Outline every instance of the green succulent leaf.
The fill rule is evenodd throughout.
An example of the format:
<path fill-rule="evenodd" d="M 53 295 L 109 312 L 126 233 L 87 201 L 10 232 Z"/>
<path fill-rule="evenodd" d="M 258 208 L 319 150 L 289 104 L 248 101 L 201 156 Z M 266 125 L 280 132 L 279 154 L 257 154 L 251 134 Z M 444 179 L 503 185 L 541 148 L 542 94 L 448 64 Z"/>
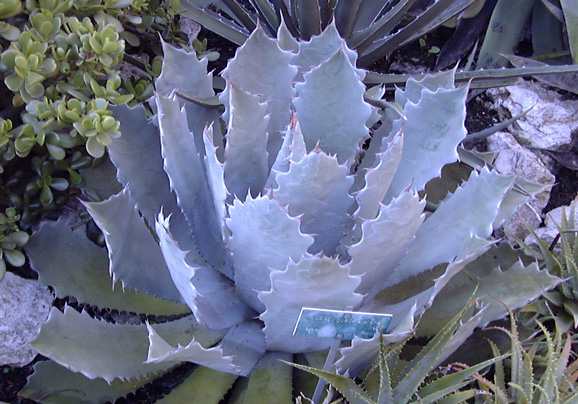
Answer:
<path fill-rule="evenodd" d="M 158 404 L 176 404 L 186 402 L 189 404 L 219 404 L 225 395 L 231 388 L 237 379 L 237 375 L 218 371 L 202 366 L 200 366 L 194 370 L 192 374 L 185 379 L 185 381 L 174 388 L 165 396 L 156 402 Z"/>
<path fill-rule="evenodd" d="M 354 293 L 360 282 L 360 276 L 351 276 L 347 268 L 331 258 L 320 256 L 315 256 L 302 259 L 296 263 L 289 264 L 285 270 L 271 272 L 271 291 L 259 292 L 259 298 L 267 308 L 260 318 L 265 324 L 265 335 L 268 349 L 294 353 L 318 351 L 328 349 L 333 342 L 332 338 L 306 338 L 291 335 L 300 314 L 301 308 L 306 307 L 340 310 L 356 306 L 362 301 L 362 295 Z M 299 289 L 299 293 L 294 292 Z"/>
<path fill-rule="evenodd" d="M 34 364 L 34 372 L 29 378 L 25 387 L 18 393 L 20 397 L 26 398 L 47 404 L 84 404 L 103 403 L 109 401 L 113 401 L 130 393 L 152 381 L 158 375 L 152 374 L 148 377 L 127 381 L 115 380 L 109 383 L 102 379 L 90 379 L 80 373 L 74 372 L 52 361 L 41 361 Z"/>

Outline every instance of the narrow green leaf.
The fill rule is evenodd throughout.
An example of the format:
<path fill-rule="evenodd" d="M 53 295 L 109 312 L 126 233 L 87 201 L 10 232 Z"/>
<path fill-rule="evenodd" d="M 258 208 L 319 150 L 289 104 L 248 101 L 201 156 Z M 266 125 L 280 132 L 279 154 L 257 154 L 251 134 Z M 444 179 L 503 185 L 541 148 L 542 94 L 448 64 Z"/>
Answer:
<path fill-rule="evenodd" d="M 288 364 L 302 370 L 324 379 L 337 389 L 348 401 L 351 404 L 375 404 L 371 397 L 358 385 L 351 379 L 347 377 L 333 373 L 310 367 L 286 362 Z"/>
<path fill-rule="evenodd" d="M 292 360 L 292 355 L 284 352 L 280 352 L 268 351 L 259 361 L 249 377 L 248 384 L 244 400 L 246 404 L 269 404 L 273 401 L 280 404 L 289 404 L 293 403 L 292 392 L 292 369 L 284 363 Z"/>

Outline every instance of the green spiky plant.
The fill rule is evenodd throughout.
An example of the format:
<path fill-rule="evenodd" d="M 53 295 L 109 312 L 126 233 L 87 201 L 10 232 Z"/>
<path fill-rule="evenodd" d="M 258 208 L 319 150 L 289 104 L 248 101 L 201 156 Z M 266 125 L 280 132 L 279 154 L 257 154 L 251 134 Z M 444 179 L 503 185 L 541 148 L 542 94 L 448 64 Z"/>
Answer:
<path fill-rule="evenodd" d="M 572 333 L 563 331 L 564 325 L 554 317 L 554 325 L 550 331 L 540 320 L 535 320 L 536 333 L 526 341 L 522 341 L 518 329 L 518 325 L 515 314 L 510 310 L 510 329 L 495 327 L 508 335 L 510 339 L 510 349 L 511 355 L 508 361 L 500 361 L 496 362 L 492 381 L 482 376 L 477 377 L 480 388 L 491 393 L 492 397 L 483 401 L 487 403 L 557 403 L 570 404 L 578 401 L 578 391 L 576 384 L 578 377 L 578 358 L 571 346 L 577 341 Z M 494 356 L 500 355 L 500 349 L 490 340 Z"/>
<path fill-rule="evenodd" d="M 356 58 L 331 23 L 321 35 L 301 44 L 295 52 L 284 50 L 258 27 L 222 72 L 227 88 L 218 96 L 225 109 L 220 123 L 211 75 L 206 73 L 207 61 L 165 44 L 163 72 L 157 81 L 153 121 L 147 120 L 143 107 L 115 107 L 123 136 L 108 147 L 124 190 L 105 201 L 85 204 L 105 236 L 108 253 L 92 244 L 80 230 L 72 231 L 64 221 L 44 223 L 25 248 L 42 284 L 51 285 L 58 297 L 72 296 L 85 305 L 149 315 L 147 324 L 111 324 L 67 306 L 62 312 L 55 308 L 32 346 L 58 364 L 39 365 L 23 396 L 73 400 L 84 395 L 97 403 L 134 388 L 148 378 L 184 361 L 199 364 L 186 384 L 211 386 L 191 395 L 190 402 L 217 403 L 232 387 L 231 402 L 259 403 L 275 394 L 278 403 L 292 402 L 292 371 L 275 359 L 313 361 L 333 343 L 331 339 L 305 338 L 291 335 L 302 306 L 341 310 L 350 306 L 360 311 L 394 314 L 387 344 L 403 340 L 415 330 L 415 321 L 427 312 L 429 320 L 417 330 L 424 335 L 434 335 L 475 296 L 485 308 L 468 323 L 470 330 L 507 314 L 505 309 L 487 296 L 491 292 L 516 309 L 562 281 L 533 264 L 517 261 L 505 268 L 491 260 L 460 278 L 461 271 L 485 252 L 494 256 L 492 230 L 525 199 L 514 187 L 515 178 L 484 169 L 475 171 L 426 218 L 425 201 L 416 194 L 447 164 L 457 161 L 457 147 L 466 135 L 464 126 L 467 86 L 455 87 L 453 72 L 430 76 L 421 81 L 411 80 L 396 95 L 397 109 L 373 107 L 363 99 L 380 99 L 380 88 L 367 92 L 361 81 L 366 72 L 355 67 Z M 378 336 L 370 340 L 355 338 L 342 352 L 336 368 L 353 376 L 369 365 L 380 350 Z M 177 316 L 157 325 L 151 316 Z M 438 300 L 445 289 L 456 290 Z M 225 146 L 220 130 L 226 127 Z M 114 384 L 107 391 L 104 380 Z"/>
<path fill-rule="evenodd" d="M 526 307 L 526 311 L 533 316 L 539 316 L 539 318 L 547 318 L 553 315 L 559 322 L 566 324 L 565 330 L 578 328 L 578 239 L 575 226 L 577 201 L 575 201 L 568 207 L 562 207 L 561 223 L 553 222 L 558 230 L 558 235 L 550 243 L 540 238 L 533 229 L 529 229 L 536 243 L 529 244 L 517 238 L 518 243 L 528 254 L 532 254 L 537 259 L 541 266 L 554 275 L 567 280 L 555 289 L 544 294 L 544 298 L 534 302 L 531 306 Z"/>
<path fill-rule="evenodd" d="M 465 366 L 455 363 L 439 366 L 458 348 L 465 336 L 471 333 L 469 322 L 475 320 L 476 315 L 467 319 L 466 313 L 472 306 L 467 304 L 463 310 L 452 319 L 426 344 L 411 358 L 402 359 L 406 340 L 394 345 L 385 345 L 381 342 L 379 353 L 371 367 L 364 373 L 360 384 L 346 376 L 297 364 L 290 365 L 326 380 L 351 404 L 360 404 L 451 403 L 466 402 L 478 396 L 479 391 L 474 381 L 480 377 L 479 373 L 509 356 L 497 353 L 493 358 L 472 366 Z"/>

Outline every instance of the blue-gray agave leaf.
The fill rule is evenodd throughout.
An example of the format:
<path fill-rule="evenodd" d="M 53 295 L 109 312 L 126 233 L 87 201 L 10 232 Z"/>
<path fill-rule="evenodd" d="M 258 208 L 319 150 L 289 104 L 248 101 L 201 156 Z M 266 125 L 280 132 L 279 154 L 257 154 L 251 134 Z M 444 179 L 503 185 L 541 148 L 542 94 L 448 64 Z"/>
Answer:
<path fill-rule="evenodd" d="M 363 101 L 363 97 L 365 89 L 357 76 L 355 67 L 351 63 L 344 50 L 340 49 L 329 59 L 305 74 L 305 82 L 296 84 L 297 98 L 292 101 L 300 124 L 308 151 L 312 150 L 318 145 L 326 154 L 335 154 L 340 164 L 346 163 L 350 166 L 354 163 L 355 157 L 360 150 L 360 143 L 369 137 L 369 130 L 365 124 L 372 112 L 371 107 Z"/>
<path fill-rule="evenodd" d="M 257 28 L 223 73 L 227 86 L 220 98 L 227 109 L 221 123 L 208 120 L 201 130 L 189 126 L 189 105 L 177 99 L 169 85 L 170 74 L 163 78 L 163 94 L 156 94 L 158 128 L 135 115 L 140 110 L 119 109 L 123 131 L 142 131 L 143 144 L 139 144 L 139 133 L 125 133 L 110 154 L 126 190 L 107 201 L 88 205 L 105 232 L 112 261 L 128 259 L 130 248 L 115 245 L 129 241 L 116 223 L 115 203 L 122 201 L 132 223 L 137 218 L 131 200 L 155 230 L 160 247 L 149 240 L 133 247 L 136 255 L 142 247 L 165 262 L 158 270 L 170 273 L 171 286 L 165 291 L 177 291 L 193 313 L 188 331 L 179 326 L 167 333 L 165 324 L 138 326 L 138 347 L 129 347 L 131 361 L 114 366 L 114 358 L 103 358 L 95 369 L 91 357 L 96 350 L 72 352 L 90 326 L 96 329 L 95 338 L 122 338 L 123 331 L 112 331 L 114 326 L 68 313 L 54 313 L 34 345 L 44 354 L 90 377 L 134 378 L 185 360 L 235 374 L 251 375 L 242 394 L 257 394 L 274 356 L 289 359 L 292 353 L 310 353 L 328 348 L 332 340 L 304 338 L 291 335 L 302 306 L 342 310 L 346 308 L 394 315 L 386 341 L 393 344 L 415 331 L 417 320 L 426 313 L 430 316 L 425 334 L 432 333 L 470 299 L 471 294 L 444 295 L 444 290 L 463 283 L 460 273 L 497 242 L 490 237 L 502 215 L 518 202 L 503 204 L 504 195 L 511 189 L 515 178 L 484 169 L 475 172 L 428 217 L 423 213 L 425 202 L 418 196 L 427 182 L 438 176 L 443 165 L 457 161 L 456 147 L 464 137 L 466 87 L 454 88 L 452 72 L 411 83 L 397 95 L 402 114 L 376 110 L 364 101 L 363 71 L 354 67 L 354 54 L 336 36 L 332 24 L 320 36 L 287 52 Z M 494 283 L 516 276 L 526 278 L 508 294 L 510 309 L 522 306 L 561 280 L 531 268 L 514 266 L 506 270 L 496 269 L 493 261 L 477 281 Z M 355 342 L 345 351 L 339 368 L 358 372 L 378 349 L 379 338 Z M 54 253 L 47 262 L 38 247 L 48 234 L 44 229 L 32 237 L 32 265 L 53 276 L 40 276 L 43 281 L 60 281 L 54 274 Z M 503 307 L 489 305 L 487 310 L 462 330 L 460 339 L 475 326 L 508 314 Z M 180 67 L 192 56 L 165 47 Z M 311 60 L 300 82 L 295 60 Z M 328 44 L 323 57 L 312 60 L 306 53 Z M 226 146 L 219 148 L 220 123 L 227 125 Z M 88 304 L 102 299 L 78 286 Z M 128 282 L 138 278 L 133 269 L 119 271 Z M 370 135 L 369 125 L 380 119 L 383 129 Z M 69 340 L 63 337 L 76 326 L 84 329 Z M 184 76 L 171 85 L 186 86 L 186 69 L 178 70 Z M 168 282 L 166 273 L 160 277 L 153 268 L 145 274 Z M 148 229 L 143 223 L 134 233 L 144 238 Z M 480 287 L 476 298 L 483 299 L 489 288 Z M 283 376 L 283 391 L 289 391 L 290 378 Z M 504 288 L 496 288 L 499 299 L 509 292 Z M 76 295 L 73 283 L 65 288 L 70 295 Z M 206 335 L 215 337 L 209 346 L 202 339 Z M 125 295 L 109 294 L 117 303 Z M 369 139 L 371 145 L 364 151 L 360 145 Z M 154 288 L 152 282 L 134 286 Z"/>

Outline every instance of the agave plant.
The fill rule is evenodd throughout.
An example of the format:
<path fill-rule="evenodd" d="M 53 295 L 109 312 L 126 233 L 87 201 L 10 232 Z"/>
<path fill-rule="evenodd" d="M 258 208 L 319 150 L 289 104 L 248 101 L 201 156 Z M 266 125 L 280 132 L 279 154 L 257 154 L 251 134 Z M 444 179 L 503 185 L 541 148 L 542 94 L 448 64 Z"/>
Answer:
<path fill-rule="evenodd" d="M 350 47 L 358 52 L 360 66 L 366 66 L 399 48 L 417 39 L 470 7 L 477 7 L 481 0 L 445 0 L 437 1 L 425 8 L 415 0 L 402 0 L 397 2 L 389 0 L 369 1 L 331 1 L 325 0 L 303 1 L 289 0 L 281 1 L 253 0 L 249 2 L 253 9 L 248 8 L 246 2 L 235 0 L 212 1 L 208 0 L 185 0 L 180 3 L 185 9 L 183 14 L 223 37 L 241 46 L 259 23 L 273 37 L 283 21 L 294 38 L 307 41 L 313 36 L 318 35 L 334 20 L 339 31 Z M 214 5 L 218 7 L 220 14 L 210 10 Z"/>
<path fill-rule="evenodd" d="M 144 107 L 114 107 L 123 135 L 108 147 L 124 190 L 102 202 L 85 203 L 90 213 L 105 235 L 108 255 L 62 221 L 46 223 L 31 238 L 26 249 L 42 283 L 53 286 L 57 297 L 74 296 L 76 301 L 101 308 L 147 314 L 147 322 L 134 325 L 109 323 L 67 306 L 63 311 L 54 308 L 33 345 L 39 352 L 76 373 L 113 382 L 115 391 L 92 387 L 95 402 L 135 387 L 135 381 L 185 361 L 201 365 L 190 378 L 192 387 L 204 382 L 204 399 L 194 393 L 191 399 L 218 403 L 240 374 L 234 395 L 241 402 L 261 402 L 276 393 L 276 402 L 291 402 L 291 370 L 274 359 L 315 361 L 315 354 L 331 347 L 333 339 L 293 336 L 300 309 L 305 307 L 393 314 L 389 334 L 382 338 L 388 344 L 405 339 L 415 328 L 415 322 L 427 309 L 428 317 L 419 333 L 433 336 L 475 296 L 485 308 L 467 323 L 469 330 L 505 315 L 507 310 L 486 296 L 490 293 L 508 302 L 508 307 L 519 308 L 562 280 L 520 260 L 503 269 L 494 260 L 463 277 L 457 276 L 465 266 L 493 247 L 492 231 L 525 197 L 515 190 L 515 178 L 484 169 L 475 171 L 430 213 L 423 211 L 427 201 L 417 194 L 447 164 L 457 161 L 457 147 L 467 134 L 464 126 L 467 86 L 454 87 L 454 71 L 410 81 L 396 95 L 397 108 L 380 109 L 364 101 L 380 104 L 380 87 L 367 90 L 361 82 L 366 72 L 355 67 L 356 55 L 342 40 L 334 23 L 321 34 L 289 51 L 283 49 L 287 35 L 274 40 L 258 27 L 222 73 L 227 86 L 218 98 L 226 108 L 220 119 L 206 60 L 164 44 L 164 69 L 157 82 L 153 119 L 147 120 Z M 61 376 L 65 369 L 43 364 L 24 395 L 45 394 L 74 395 L 80 383 L 77 375 Z M 357 338 L 341 352 L 337 367 L 354 375 L 370 364 L 379 350 L 378 334 L 372 339 Z M 441 301 L 435 298 L 447 288 L 451 292 Z M 153 315 L 172 320 L 157 324 Z M 226 130 L 224 147 L 219 118 Z"/>

